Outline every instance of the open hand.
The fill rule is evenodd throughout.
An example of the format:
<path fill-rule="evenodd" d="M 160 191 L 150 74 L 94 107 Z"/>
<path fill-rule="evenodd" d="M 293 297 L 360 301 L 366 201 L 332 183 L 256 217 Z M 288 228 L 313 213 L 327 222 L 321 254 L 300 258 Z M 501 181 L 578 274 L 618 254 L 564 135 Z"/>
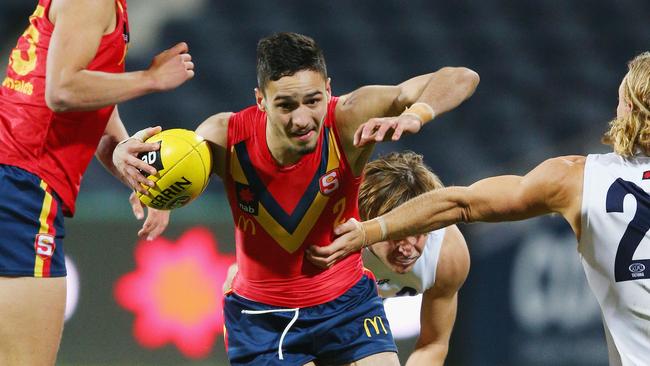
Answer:
<path fill-rule="evenodd" d="M 327 246 L 312 246 L 307 248 L 305 252 L 305 257 L 313 264 L 321 268 L 329 268 L 349 254 L 360 250 L 363 246 L 365 234 L 360 224 L 356 219 L 352 218 L 346 222 L 336 227 L 333 232 L 340 236 Z"/>
<path fill-rule="evenodd" d="M 148 207 L 147 210 L 147 216 L 142 227 L 138 232 L 138 236 L 147 240 L 153 240 L 161 234 L 165 230 L 169 223 L 170 211 L 166 210 L 159 210 Z M 137 197 L 134 191 L 130 196 L 129 199 L 134 215 L 138 220 L 142 220 L 144 217 L 144 209 L 143 205 Z"/>
<path fill-rule="evenodd" d="M 353 142 L 356 147 L 361 147 L 371 143 L 380 142 L 389 139 L 397 142 L 404 132 L 412 133 L 416 133 L 421 129 L 422 123 L 416 116 L 409 114 L 394 117 L 372 118 L 358 127 L 355 133 Z"/>

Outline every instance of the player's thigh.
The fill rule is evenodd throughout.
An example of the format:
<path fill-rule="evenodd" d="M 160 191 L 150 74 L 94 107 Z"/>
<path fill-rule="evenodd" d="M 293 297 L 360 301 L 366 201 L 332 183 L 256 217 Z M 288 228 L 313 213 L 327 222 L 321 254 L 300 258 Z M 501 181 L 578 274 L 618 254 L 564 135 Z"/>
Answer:
<path fill-rule="evenodd" d="M 22 277 L 0 277 L 0 365 L 19 366 L 41 366 L 54 365 L 61 337 L 64 319 L 66 296 L 66 277 L 46 278 Z"/>
<path fill-rule="evenodd" d="M 374 366 L 378 365 L 387 366 L 398 366 L 400 365 L 397 353 L 393 352 L 383 352 L 368 356 L 364 358 L 348 364 L 342 366 Z"/>

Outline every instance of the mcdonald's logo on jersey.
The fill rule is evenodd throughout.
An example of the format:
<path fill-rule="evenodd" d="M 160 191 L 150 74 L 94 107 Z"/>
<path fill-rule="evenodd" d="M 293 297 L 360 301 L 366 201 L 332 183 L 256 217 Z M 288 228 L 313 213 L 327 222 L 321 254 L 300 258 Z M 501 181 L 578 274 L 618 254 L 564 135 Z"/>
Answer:
<path fill-rule="evenodd" d="M 381 328 L 384 334 L 388 334 L 388 333 L 383 323 L 383 319 L 379 316 L 375 316 L 372 318 L 365 318 L 363 324 L 367 337 L 371 338 L 372 334 L 370 330 L 369 324 L 371 325 L 375 335 L 379 335 L 380 334 L 380 330 L 379 325 L 381 325 Z"/>
<path fill-rule="evenodd" d="M 237 221 L 237 225 L 236 225 L 238 229 L 244 232 L 247 232 L 250 226 L 251 231 L 249 232 L 253 235 L 256 235 L 256 226 L 253 220 L 244 216 L 245 215 L 240 215 Z"/>

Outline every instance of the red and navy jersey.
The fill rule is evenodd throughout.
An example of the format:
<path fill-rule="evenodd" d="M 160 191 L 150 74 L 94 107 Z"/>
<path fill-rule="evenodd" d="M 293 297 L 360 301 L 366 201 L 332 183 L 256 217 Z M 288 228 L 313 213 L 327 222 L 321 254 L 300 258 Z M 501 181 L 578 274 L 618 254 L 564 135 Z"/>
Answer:
<path fill-rule="evenodd" d="M 253 106 L 232 115 L 228 123 L 227 174 L 224 179 L 236 229 L 235 234 L 237 252 L 238 272 L 232 287 L 237 294 L 251 300 L 282 307 L 306 307 L 325 303 L 343 294 L 361 278 L 363 269 L 359 253 L 352 254 L 328 270 L 320 269 L 304 259 L 304 248 L 313 245 L 327 246 L 334 238 L 333 228 L 351 217 L 358 218 L 357 196 L 361 178 L 355 176 L 343 153 L 335 122 L 335 108 L 338 98 L 334 97 L 329 103 L 327 115 L 321 128 L 316 149 L 291 166 L 281 166 L 272 157 L 266 141 L 266 113 Z"/>
<path fill-rule="evenodd" d="M 37 175 L 47 182 L 62 199 L 65 214 L 70 216 L 74 213 L 75 203 L 82 176 L 94 153 L 115 106 L 110 106 L 95 111 L 55 113 L 48 108 L 45 101 L 45 78 L 48 49 L 54 26 L 47 18 L 52 0 L 40 0 L 34 12 L 29 18 L 29 25 L 11 52 L 5 78 L 0 89 L 0 164 L 16 166 Z M 123 73 L 128 40 L 128 22 L 126 0 L 116 0 L 117 21 L 115 30 L 103 37 L 95 56 L 86 69 L 114 73 Z"/>

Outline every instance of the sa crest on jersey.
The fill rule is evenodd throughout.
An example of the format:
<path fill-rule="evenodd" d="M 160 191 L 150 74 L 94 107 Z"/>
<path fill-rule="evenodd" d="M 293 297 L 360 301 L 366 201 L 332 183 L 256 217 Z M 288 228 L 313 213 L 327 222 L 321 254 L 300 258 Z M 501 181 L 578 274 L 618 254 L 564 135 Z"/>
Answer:
<path fill-rule="evenodd" d="M 338 189 L 340 185 L 340 174 L 338 169 L 334 169 L 321 176 L 319 180 L 320 191 L 323 195 L 328 196 L 330 195 Z"/>

